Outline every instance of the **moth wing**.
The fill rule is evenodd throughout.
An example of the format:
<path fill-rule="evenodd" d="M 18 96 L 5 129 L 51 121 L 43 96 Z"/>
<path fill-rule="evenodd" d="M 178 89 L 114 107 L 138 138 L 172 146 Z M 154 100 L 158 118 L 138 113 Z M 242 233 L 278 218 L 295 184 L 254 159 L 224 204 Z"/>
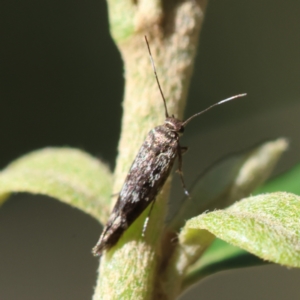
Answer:
<path fill-rule="evenodd" d="M 108 249 L 115 244 L 123 233 L 137 218 L 155 198 L 164 184 L 171 170 L 177 155 L 178 147 L 178 139 L 167 135 L 163 125 L 150 131 L 145 141 L 141 147 L 132 165 L 124 183 L 111 215 L 96 246 L 94 247 L 93 252 L 99 255 L 106 249 Z M 165 140 L 161 141 L 162 137 Z"/>

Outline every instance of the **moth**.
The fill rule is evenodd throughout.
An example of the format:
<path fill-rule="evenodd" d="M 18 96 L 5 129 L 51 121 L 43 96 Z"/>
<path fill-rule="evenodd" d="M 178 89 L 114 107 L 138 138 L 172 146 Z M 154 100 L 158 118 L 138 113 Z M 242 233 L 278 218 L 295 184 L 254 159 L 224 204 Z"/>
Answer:
<path fill-rule="evenodd" d="M 184 121 L 178 119 L 169 115 L 164 95 L 161 88 L 147 38 L 145 39 L 155 77 L 163 100 L 166 118 L 164 124 L 156 127 L 149 132 L 138 153 L 129 171 L 112 212 L 106 225 L 104 228 L 99 240 L 93 250 L 94 255 L 101 255 L 103 251 L 108 250 L 116 244 L 125 231 L 141 214 L 147 207 L 151 204 L 147 219 L 145 221 L 143 231 L 145 230 L 157 195 L 160 191 L 168 177 L 171 171 L 176 158 L 178 159 L 178 171 L 185 193 L 188 195 L 184 182 L 182 171 L 182 155 L 188 148 L 180 146 L 179 137 L 184 131 L 185 127 L 191 120 L 218 105 L 246 95 L 247 94 L 240 94 L 226 99 L 214 104 Z"/>

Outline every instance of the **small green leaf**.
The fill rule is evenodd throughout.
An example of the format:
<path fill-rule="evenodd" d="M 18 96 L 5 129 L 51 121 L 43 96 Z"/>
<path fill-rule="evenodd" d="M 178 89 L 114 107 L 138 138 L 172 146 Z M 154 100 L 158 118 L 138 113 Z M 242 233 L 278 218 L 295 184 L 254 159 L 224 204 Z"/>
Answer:
<path fill-rule="evenodd" d="M 229 209 L 211 212 L 189 220 L 180 234 L 180 243 L 184 248 L 187 241 L 190 248 L 191 235 L 195 236 L 195 229 L 200 236 L 203 231 L 208 231 L 217 237 L 233 245 L 246 250 L 258 256 L 263 259 L 291 267 L 300 267 L 300 197 L 293 194 L 280 192 L 271 194 L 265 194 L 253 197 L 247 198 L 233 205 Z"/>
<path fill-rule="evenodd" d="M 256 189 L 256 194 L 264 193 L 269 192 L 284 191 L 300 195 L 300 164 L 299 164 L 295 166 L 290 170 L 283 174 L 268 182 L 261 187 L 257 190 Z"/>
<path fill-rule="evenodd" d="M 273 141 L 267 142 L 249 151 L 233 156 L 217 165 L 204 174 L 194 190 L 192 190 L 191 199 L 187 199 L 178 212 L 166 226 L 165 237 L 167 237 L 173 232 L 178 230 L 184 223 L 188 219 L 207 210 L 211 210 L 223 208 L 248 195 L 267 179 L 283 152 L 287 149 L 288 144 L 286 140 L 282 138 Z M 202 255 L 214 240 L 215 236 L 222 238 L 215 232 L 200 226 L 190 226 L 191 223 L 217 212 L 213 212 L 199 216 L 187 222 L 179 236 L 179 244 L 173 253 L 172 257 L 168 259 L 169 263 L 163 275 L 166 280 L 166 288 L 170 293 L 175 285 L 176 287 L 175 294 L 185 287 L 181 285 L 189 269 Z M 202 269 L 199 274 L 196 274 L 190 281 L 198 280 L 194 277 L 200 276 L 199 279 L 213 270 L 206 272 Z M 221 264 L 214 270 L 225 268 Z M 226 225 L 220 225 L 226 232 Z M 186 285 L 190 278 L 186 278 Z M 220 214 L 225 213 L 223 210 Z"/>
<path fill-rule="evenodd" d="M 36 194 L 44 194 L 55 198 L 73 206 L 89 214 L 98 220 L 105 222 L 108 215 L 112 184 L 112 179 L 109 169 L 103 163 L 84 152 L 76 149 L 66 148 L 45 148 L 28 154 L 16 160 L 0 173 L 0 202 L 12 192 L 26 192 Z"/>
<path fill-rule="evenodd" d="M 267 179 L 284 151 L 288 148 L 288 144 L 285 138 L 280 138 L 276 140 L 267 142 L 255 148 L 229 157 L 215 165 L 203 174 L 191 190 L 191 198 L 185 200 L 176 215 L 173 217 L 168 225 L 169 230 L 178 231 L 185 223 L 185 221 L 208 210 L 219 209 L 224 208 L 241 199 L 247 196 Z"/>

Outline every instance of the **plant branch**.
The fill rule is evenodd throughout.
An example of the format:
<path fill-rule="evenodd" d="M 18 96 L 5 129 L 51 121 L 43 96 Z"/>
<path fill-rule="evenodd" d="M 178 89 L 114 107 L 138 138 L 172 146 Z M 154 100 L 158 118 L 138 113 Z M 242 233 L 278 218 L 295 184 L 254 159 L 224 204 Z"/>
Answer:
<path fill-rule="evenodd" d="M 164 117 L 164 109 L 162 100 L 155 80 L 144 39 L 144 34 L 148 38 L 162 88 L 166 98 L 169 112 L 180 118 L 183 114 L 200 30 L 207 1 L 192 0 L 182 1 L 136 0 L 108 0 L 111 33 L 121 53 L 124 63 L 126 84 L 123 106 L 124 111 L 122 125 L 121 136 L 118 149 L 119 153 L 116 164 L 115 175 L 114 194 L 119 192 L 130 167 L 149 130 L 163 123 Z M 95 292 L 94 299 L 154 299 L 158 293 L 155 282 L 160 265 L 161 250 L 160 243 L 170 185 L 169 179 L 156 200 L 147 229 L 145 238 L 141 237 L 143 223 L 147 210 L 128 229 L 114 248 L 109 253 L 105 253 L 101 259 L 100 274 Z"/>

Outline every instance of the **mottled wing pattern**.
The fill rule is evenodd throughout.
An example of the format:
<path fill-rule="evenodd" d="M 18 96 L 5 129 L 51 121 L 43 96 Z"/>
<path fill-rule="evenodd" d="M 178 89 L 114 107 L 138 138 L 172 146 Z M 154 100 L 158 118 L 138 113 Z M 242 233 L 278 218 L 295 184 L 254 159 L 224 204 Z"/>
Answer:
<path fill-rule="evenodd" d="M 123 233 L 146 208 L 155 198 L 165 182 L 171 170 L 174 163 L 179 145 L 178 134 L 171 131 L 163 125 L 157 127 L 150 131 L 146 139 L 140 149 L 132 165 L 121 190 L 120 194 L 109 219 L 97 244 L 93 250 L 94 254 L 101 254 L 103 250 L 108 249 L 115 244 Z"/>

